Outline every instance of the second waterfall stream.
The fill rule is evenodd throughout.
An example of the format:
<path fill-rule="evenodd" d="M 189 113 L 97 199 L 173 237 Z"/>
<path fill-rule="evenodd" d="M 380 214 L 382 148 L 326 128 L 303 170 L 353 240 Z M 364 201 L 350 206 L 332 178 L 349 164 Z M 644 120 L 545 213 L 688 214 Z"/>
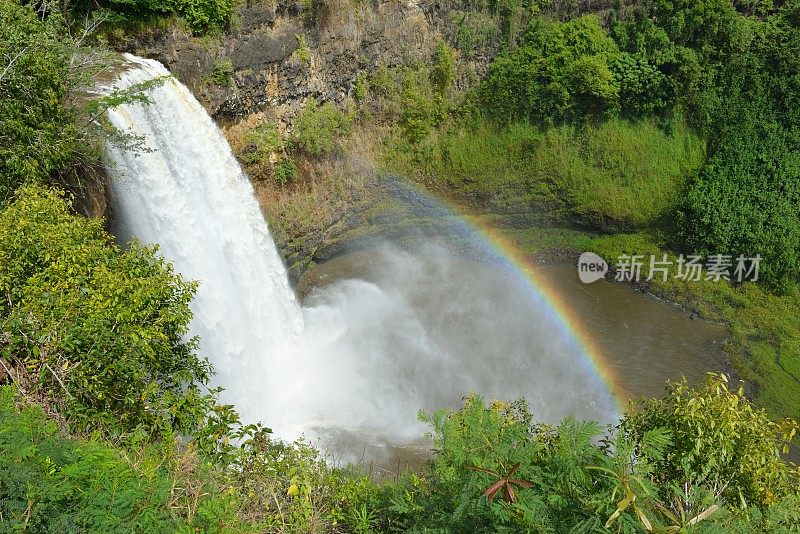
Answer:
<path fill-rule="evenodd" d="M 113 230 L 122 242 L 134 238 L 154 245 L 184 278 L 199 281 L 190 335 L 199 337 L 199 350 L 215 367 L 214 385 L 225 387 L 222 400 L 235 405 L 246 421 L 262 421 L 284 439 L 293 439 L 304 433 L 318 436 L 350 434 L 349 443 L 386 442 L 406 443 L 422 434 L 423 428 L 415 419 L 416 410 L 458 406 L 461 396 L 473 390 L 492 398 L 527 398 L 538 415 L 552 422 L 570 413 L 609 422 L 615 413 L 614 402 L 587 364 L 581 349 L 550 320 L 542 296 L 517 285 L 517 277 L 503 282 L 502 271 L 448 255 L 444 249 L 431 249 L 424 259 L 395 249 L 375 250 L 370 259 L 378 264 L 382 282 L 344 279 L 318 293 L 312 305 L 301 308 L 288 281 L 287 274 L 250 185 L 219 129 L 194 96 L 157 61 L 125 56 L 129 63 L 113 87 L 124 90 L 163 76 L 163 82 L 147 89 L 148 101 L 123 104 L 109 111 L 109 120 L 118 130 L 134 137 L 136 149 L 109 144 L 106 159 L 111 177 Z"/>

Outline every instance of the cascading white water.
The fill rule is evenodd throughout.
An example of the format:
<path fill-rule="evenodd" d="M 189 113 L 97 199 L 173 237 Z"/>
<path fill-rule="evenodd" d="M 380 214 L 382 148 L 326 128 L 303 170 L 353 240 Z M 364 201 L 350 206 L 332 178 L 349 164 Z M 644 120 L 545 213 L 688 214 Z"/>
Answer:
<path fill-rule="evenodd" d="M 200 336 L 200 352 L 212 362 L 216 371 L 215 384 L 227 389 L 222 400 L 236 405 L 246 422 L 263 421 L 282 438 L 292 439 L 303 433 L 336 439 L 340 430 L 356 453 L 365 441 L 407 443 L 422 432 L 415 419 L 416 410 L 458 406 L 461 396 L 471 391 L 502 399 L 528 398 L 537 416 L 552 422 L 569 414 L 609 421 L 615 405 L 571 337 L 553 321 L 546 303 L 500 265 L 485 266 L 453 255 L 444 248 L 431 246 L 424 255 L 415 256 L 390 248 L 373 252 L 377 265 L 367 280 L 346 280 L 317 292 L 311 305 L 301 310 L 288 283 L 287 275 L 249 183 L 213 121 L 185 87 L 170 77 L 161 85 L 148 90 L 150 103 L 127 103 L 108 112 L 111 123 L 121 131 L 141 137 L 143 150 L 134 151 L 108 146 L 116 235 L 159 245 L 161 252 L 185 278 L 200 281 L 190 333 Z M 127 56 L 131 64 L 115 86 L 122 89 L 170 73 L 158 62 Z"/>
<path fill-rule="evenodd" d="M 302 329 L 302 315 L 283 266 L 249 182 L 231 152 L 226 140 L 203 108 L 183 85 L 176 81 L 160 63 L 127 55 L 133 65 L 122 74 L 115 86 L 122 89 L 159 77 L 166 77 L 164 83 L 148 91 L 150 103 L 130 103 L 109 110 L 109 120 L 117 129 L 142 138 L 142 149 L 134 151 L 112 145 L 108 147 L 108 160 L 112 176 L 113 213 L 117 235 L 123 238 L 135 236 L 141 242 L 159 244 L 161 252 L 185 278 L 200 281 L 200 286 L 192 306 L 191 334 L 200 337 L 202 354 L 210 358 L 216 370 L 215 382 L 227 389 L 226 400 L 235 402 L 245 415 L 258 413 L 263 392 L 269 388 L 270 374 L 266 372 L 268 359 L 280 360 L 295 345 Z"/>

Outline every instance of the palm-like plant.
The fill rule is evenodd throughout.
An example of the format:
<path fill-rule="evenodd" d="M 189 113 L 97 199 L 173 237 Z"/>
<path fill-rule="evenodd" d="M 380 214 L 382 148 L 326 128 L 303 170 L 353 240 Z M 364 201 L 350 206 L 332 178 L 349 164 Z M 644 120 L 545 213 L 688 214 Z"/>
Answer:
<path fill-rule="evenodd" d="M 521 464 L 517 462 L 504 476 L 485 468 L 473 466 L 467 466 L 472 470 L 489 474 L 496 478 L 494 482 L 485 488 L 483 493 L 487 498 L 491 502 L 498 493 L 503 489 L 503 498 L 508 502 L 513 503 L 517 503 L 517 497 L 512 485 L 515 484 L 522 487 L 530 488 L 535 487 L 533 483 L 522 479 L 512 478 L 513 474 L 520 468 Z"/>
<path fill-rule="evenodd" d="M 620 489 L 623 497 L 617 504 L 615 512 L 610 516 L 605 525 L 605 528 L 609 528 L 612 524 L 622 513 L 631 508 L 634 512 L 644 527 L 649 532 L 654 532 L 652 524 L 644 512 L 637 504 L 637 495 L 632 487 L 631 482 L 635 482 L 646 496 L 650 495 L 643 481 L 638 477 L 633 475 L 626 470 L 616 471 L 603 467 L 595 466 L 591 466 L 587 469 L 600 471 L 607 477 L 617 482 L 618 486 L 614 490 L 611 497 L 613 501 L 616 497 L 617 493 Z"/>

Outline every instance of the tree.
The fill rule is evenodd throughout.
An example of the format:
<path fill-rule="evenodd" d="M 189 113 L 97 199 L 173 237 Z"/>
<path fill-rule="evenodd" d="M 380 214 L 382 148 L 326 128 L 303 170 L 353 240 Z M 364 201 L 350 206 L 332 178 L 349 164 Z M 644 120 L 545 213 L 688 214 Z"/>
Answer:
<path fill-rule="evenodd" d="M 554 123 L 607 116 L 617 110 L 619 103 L 619 83 L 612 70 L 612 62 L 620 55 L 617 46 L 603 28 L 597 16 L 586 16 L 563 23 L 538 20 L 532 23 L 521 40 L 520 46 L 501 55 L 492 64 L 480 88 L 481 100 L 495 119 L 504 122 L 519 120 L 531 120 L 535 122 Z"/>
<path fill-rule="evenodd" d="M 766 507 L 796 492 L 798 471 L 780 458 L 796 439 L 800 425 L 793 420 L 772 421 L 763 410 L 753 407 L 745 398 L 743 388 L 730 389 L 727 376 L 710 373 L 705 383 L 696 388 L 689 387 L 685 379 L 669 384 L 665 399 L 645 399 L 623 419 L 622 428 L 635 441 L 640 441 L 647 433 L 658 429 L 668 432 L 671 438 L 669 443 L 657 457 L 652 457 L 656 481 L 665 485 L 704 486 L 712 491 L 715 499 L 722 499 L 733 506 L 745 508 L 751 505 Z"/>
<path fill-rule="evenodd" d="M 769 108 L 755 106 L 753 102 L 741 98 L 728 101 L 729 106 L 745 111 L 745 117 L 723 126 L 719 144 L 688 190 L 683 211 L 683 231 L 689 249 L 705 254 L 721 254 L 750 257 L 762 256 L 759 278 L 775 289 L 784 290 L 800 278 L 800 157 L 797 144 L 777 122 Z"/>
<path fill-rule="evenodd" d="M 42 182 L 58 169 L 69 164 L 74 154 L 77 134 L 73 113 L 62 105 L 68 91 L 69 60 L 65 52 L 63 37 L 63 21 L 56 13 L 44 20 L 39 20 L 31 7 L 8 0 L 1 0 L 0 5 L 0 34 L 4 35 L 0 42 L 0 205 L 8 201 L 18 184 Z"/>

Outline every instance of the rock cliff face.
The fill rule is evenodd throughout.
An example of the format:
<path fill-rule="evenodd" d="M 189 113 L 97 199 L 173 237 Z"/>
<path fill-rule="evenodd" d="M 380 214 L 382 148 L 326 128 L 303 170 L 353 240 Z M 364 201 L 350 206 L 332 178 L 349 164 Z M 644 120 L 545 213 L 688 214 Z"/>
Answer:
<path fill-rule="evenodd" d="M 119 49 L 159 60 L 189 88 L 228 134 L 236 136 L 266 121 L 275 122 L 283 132 L 309 99 L 333 102 L 343 109 L 348 106 L 358 77 L 367 75 L 380 65 L 390 67 L 428 61 L 440 36 L 443 12 L 429 0 L 249 0 L 240 4 L 228 31 L 219 37 L 195 37 L 175 23 L 167 29 L 154 27 L 113 44 Z M 334 161 L 306 162 L 301 167 L 310 191 L 298 192 L 305 184 L 295 184 L 294 190 L 281 190 L 269 181 L 254 175 L 254 186 L 265 213 L 270 216 L 274 236 L 295 280 L 313 261 L 326 258 L 345 235 L 370 233 L 360 214 L 384 204 L 385 190 L 368 163 L 362 165 L 333 157 Z M 298 228 L 284 211 L 307 211 L 313 222 Z M 348 173 L 353 179 L 339 179 L 336 185 L 325 185 L 334 173 Z M 297 198 L 312 198 L 318 206 L 310 207 Z M 287 210 L 275 205 L 287 203 Z"/>
<path fill-rule="evenodd" d="M 291 118 L 305 99 L 310 96 L 341 103 L 351 95 L 357 76 L 380 65 L 393 66 L 428 60 L 437 39 L 443 37 L 454 42 L 454 22 L 462 3 L 456 0 L 247 0 L 239 4 L 231 26 L 224 36 L 196 38 L 183 28 L 153 29 L 143 35 L 117 43 L 118 48 L 161 61 L 185 84 L 191 89 L 215 119 L 222 122 L 235 121 L 250 114 L 267 112 L 279 120 Z M 546 9 L 548 16 L 565 19 L 590 12 L 600 13 L 638 0 L 552 0 Z M 472 58 L 474 72 L 480 73 L 499 47 L 499 43 L 492 43 L 482 57 Z"/>
<path fill-rule="evenodd" d="M 118 49 L 159 60 L 193 92 L 232 139 L 266 121 L 277 124 L 279 132 L 291 128 L 292 120 L 309 99 L 332 102 L 345 110 L 351 101 L 359 76 L 368 76 L 379 66 L 393 67 L 429 62 L 438 39 L 457 42 L 454 22 L 461 16 L 459 0 L 249 0 L 238 4 L 236 13 L 224 36 L 195 37 L 178 24 L 152 28 L 113 43 Z M 342 247 L 343 241 L 359 240 L 373 232 L 384 234 L 415 212 L 395 193 L 394 180 L 376 176 L 371 166 L 370 154 L 359 154 L 359 147 L 371 143 L 355 140 L 344 160 L 335 158 L 320 162 L 307 161 L 302 165 L 304 181 L 287 190 L 253 175 L 257 195 L 272 224 L 273 233 L 295 280 L 316 260 L 323 260 Z M 549 16 L 566 19 L 586 12 L 606 10 L 622 0 L 552 0 Z M 472 75 L 480 76 L 501 46 L 497 38 L 466 61 Z M 297 225 L 290 213 L 304 212 L 306 222 Z M 339 174 L 334 184 L 330 177 Z"/>
<path fill-rule="evenodd" d="M 117 45 L 122 49 L 161 61 L 198 97 L 212 116 L 223 124 L 239 120 L 254 113 L 265 113 L 277 120 L 290 120 L 308 96 L 340 104 L 350 97 L 359 74 L 370 71 L 379 65 L 391 66 L 428 59 L 439 32 L 435 9 L 421 5 L 421 0 L 384 1 L 350 0 L 278 0 L 250 0 L 240 5 L 228 33 L 218 38 L 196 38 L 180 28 L 156 29 Z"/>

